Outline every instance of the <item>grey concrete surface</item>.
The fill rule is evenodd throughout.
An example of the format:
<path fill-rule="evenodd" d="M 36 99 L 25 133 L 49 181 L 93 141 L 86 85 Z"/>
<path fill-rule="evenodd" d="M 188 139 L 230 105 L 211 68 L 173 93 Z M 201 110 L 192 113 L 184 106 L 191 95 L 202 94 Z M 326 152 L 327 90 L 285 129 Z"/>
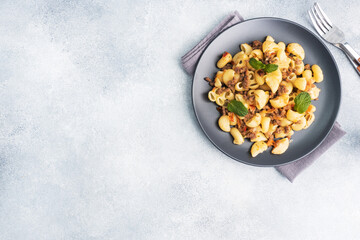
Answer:
<path fill-rule="evenodd" d="M 257 168 L 241 164 L 223 155 L 208 141 L 196 122 L 191 103 L 191 78 L 181 69 L 180 58 L 229 12 L 236 9 L 246 18 L 274 16 L 292 20 L 312 29 L 306 12 L 312 1 L 126 1 L 41 1 L 1 1 L 0 6 L 0 221 L 0 239 L 264 239 L 360 239 L 360 233 L 360 133 L 360 79 L 342 52 L 329 46 L 341 70 L 343 89 L 342 105 L 338 119 L 348 134 L 291 184 L 272 168 Z M 356 0 L 344 1 L 320 1 L 328 15 L 346 33 L 348 41 L 360 52 L 359 4 Z"/>

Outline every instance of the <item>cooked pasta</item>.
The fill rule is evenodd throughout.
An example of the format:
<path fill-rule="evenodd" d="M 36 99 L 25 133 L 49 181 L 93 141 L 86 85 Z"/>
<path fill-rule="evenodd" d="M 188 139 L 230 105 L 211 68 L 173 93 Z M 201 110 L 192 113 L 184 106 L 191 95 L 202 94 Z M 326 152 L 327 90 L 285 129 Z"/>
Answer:
<path fill-rule="evenodd" d="M 264 42 L 256 41 L 240 44 L 240 51 L 233 56 L 226 51 L 216 64 L 219 69 L 213 80 L 207 77 L 205 79 L 213 87 L 208 93 L 209 100 L 217 104 L 221 116 L 218 121 L 219 128 L 225 132 L 229 132 L 233 138 L 233 144 L 242 145 L 247 137 L 253 143 L 250 153 L 254 157 L 272 147 L 271 154 L 283 154 L 288 148 L 294 132 L 309 128 L 314 121 L 316 108 L 310 101 L 319 99 L 320 89 L 315 84 L 323 81 L 324 76 L 320 66 L 304 64 L 305 52 L 302 46 L 297 43 L 286 44 L 282 42 L 276 43 L 272 36 L 267 36 Z"/>

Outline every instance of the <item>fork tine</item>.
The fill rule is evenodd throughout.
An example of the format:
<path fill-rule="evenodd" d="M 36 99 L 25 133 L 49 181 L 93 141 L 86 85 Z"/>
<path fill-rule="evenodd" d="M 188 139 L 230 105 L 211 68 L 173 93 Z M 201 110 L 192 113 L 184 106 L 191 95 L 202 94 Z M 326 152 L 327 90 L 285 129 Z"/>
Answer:
<path fill-rule="evenodd" d="M 321 14 L 317 8 L 316 4 L 315 3 L 313 9 L 315 13 L 315 14 L 324 28 L 327 30 L 330 30 L 331 29 L 330 25 L 327 24 L 326 21 Z"/>
<path fill-rule="evenodd" d="M 321 5 L 316 2 L 314 5 L 315 7 L 325 20 L 325 21 L 332 29 L 333 24 L 332 26 L 332 23 L 328 17 L 325 13 L 320 6 Z"/>
<path fill-rule="evenodd" d="M 312 23 L 314 27 L 318 33 L 318 34 L 323 35 L 325 32 L 322 31 L 318 26 L 313 16 L 311 11 L 309 10 L 308 9 L 308 13 L 310 17 Z"/>
<path fill-rule="evenodd" d="M 327 28 L 324 22 L 319 15 L 320 14 L 316 11 L 315 4 L 314 7 L 311 8 L 311 10 L 313 13 L 318 24 L 321 28 L 322 29 L 326 32 L 330 30 L 329 28 L 328 30 L 328 26 Z"/>
<path fill-rule="evenodd" d="M 315 12 L 314 8 L 311 8 L 311 9 L 313 16 L 314 17 L 318 27 L 325 33 L 328 31 L 323 25 L 319 19 L 319 18 Z"/>

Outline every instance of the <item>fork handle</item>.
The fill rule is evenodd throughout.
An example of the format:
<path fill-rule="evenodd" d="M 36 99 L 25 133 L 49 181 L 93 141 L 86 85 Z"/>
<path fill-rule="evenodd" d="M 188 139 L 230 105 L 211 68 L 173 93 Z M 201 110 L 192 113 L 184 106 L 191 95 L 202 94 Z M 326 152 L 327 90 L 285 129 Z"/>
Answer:
<path fill-rule="evenodd" d="M 339 47 L 344 51 L 354 67 L 358 74 L 360 75 L 360 55 L 346 42 L 343 44 L 339 44 Z"/>
<path fill-rule="evenodd" d="M 360 75 L 360 65 L 356 64 L 352 59 L 351 56 L 350 56 L 346 53 L 345 55 L 348 57 L 351 63 L 354 67 L 357 73 Z"/>

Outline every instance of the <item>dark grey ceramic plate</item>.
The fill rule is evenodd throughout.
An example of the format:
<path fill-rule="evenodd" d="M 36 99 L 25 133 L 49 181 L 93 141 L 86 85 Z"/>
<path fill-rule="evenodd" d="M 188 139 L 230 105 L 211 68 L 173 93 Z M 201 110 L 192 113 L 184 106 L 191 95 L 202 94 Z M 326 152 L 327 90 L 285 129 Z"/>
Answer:
<path fill-rule="evenodd" d="M 201 127 L 207 136 L 214 145 L 225 154 L 238 161 L 248 164 L 258 166 L 273 166 L 285 164 L 296 160 L 312 152 L 325 138 L 333 127 L 339 108 L 341 97 L 340 75 L 336 64 L 333 57 L 328 49 L 317 36 L 307 29 L 300 25 L 291 21 L 277 18 L 259 18 L 255 19 L 251 19 L 233 26 L 222 32 L 217 38 L 212 41 L 202 55 L 198 63 L 193 80 L 193 84 L 192 93 L 194 110 Z M 286 44 L 296 42 L 302 45 L 305 51 L 305 63 L 313 64 L 317 64 L 322 68 L 324 75 L 324 81 L 316 85 L 321 88 L 319 100 L 313 102 L 317 109 L 315 113 L 316 118 L 315 121 L 308 129 L 296 132 L 293 136 L 288 150 L 283 155 L 274 155 L 270 153 L 270 149 L 254 158 L 251 157 L 250 152 L 251 143 L 247 139 L 243 145 L 234 145 L 230 134 L 221 131 L 217 125 L 217 121 L 220 116 L 216 109 L 216 104 L 208 101 L 207 94 L 211 87 L 202 79 L 207 76 L 212 77 L 217 70 L 216 63 L 223 52 L 227 51 L 233 54 L 239 51 L 239 44 L 259 40 L 263 41 L 267 35 L 271 35 L 277 42 L 282 41 Z"/>

